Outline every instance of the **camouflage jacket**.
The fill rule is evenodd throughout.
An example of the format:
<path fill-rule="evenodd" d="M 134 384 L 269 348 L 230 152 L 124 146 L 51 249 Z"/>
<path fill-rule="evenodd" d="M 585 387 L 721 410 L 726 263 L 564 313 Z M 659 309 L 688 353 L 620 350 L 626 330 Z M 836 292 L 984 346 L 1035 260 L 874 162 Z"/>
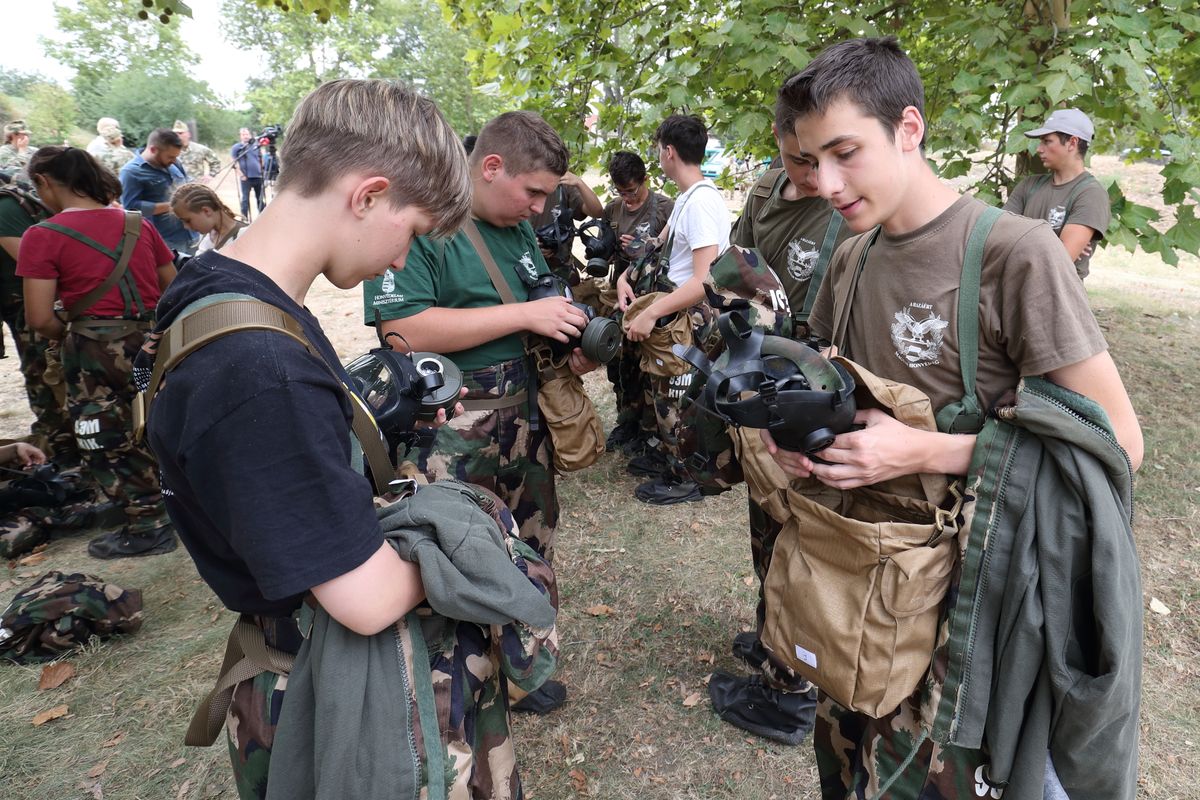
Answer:
<path fill-rule="evenodd" d="M 0 169 L 6 169 L 15 168 L 23 171 L 27 166 L 35 150 L 34 148 L 29 148 L 24 153 L 20 152 L 10 144 L 0 145 Z"/>
<path fill-rule="evenodd" d="M 134 159 L 135 153 L 128 148 L 123 146 L 114 146 L 110 145 L 96 158 L 101 164 L 115 175 L 119 175 L 121 169 L 125 164 Z"/>
<path fill-rule="evenodd" d="M 193 141 L 181 151 L 178 159 L 190 179 L 196 179 L 206 176 L 215 176 L 221 168 L 221 163 L 210 147 Z"/>
<path fill-rule="evenodd" d="M 387 630 L 369 638 L 352 634 L 319 609 L 313 614 L 311 630 L 290 674 L 282 714 L 273 747 L 267 798 L 311 797 L 319 775 L 322 787 L 336 787 L 336 795 L 350 797 L 426 797 L 430 800 L 463 800 L 522 796 L 508 720 L 507 680 L 530 691 L 548 679 L 556 664 L 557 636 L 553 623 L 541 628 L 512 617 L 552 619 L 558 596 L 552 570 L 515 536 L 516 527 L 507 508 L 464 484 L 446 481 L 419 490 L 413 500 L 458 494 L 456 512 L 445 515 L 445 532 L 463 553 L 486 551 L 469 539 L 480 536 L 493 544 L 493 558 L 467 557 L 460 574 L 446 566 L 447 560 L 425 555 L 429 542 L 388 534 L 403 556 L 418 551 L 428 601 Z M 491 582 L 499 571 L 525 584 L 525 593 L 504 598 L 504 591 L 493 594 L 494 609 L 478 605 L 466 613 L 463 596 L 486 599 L 477 586 Z M 474 616 L 470 622 L 445 616 L 438 609 Z M 465 489 L 484 510 L 462 499 Z"/>

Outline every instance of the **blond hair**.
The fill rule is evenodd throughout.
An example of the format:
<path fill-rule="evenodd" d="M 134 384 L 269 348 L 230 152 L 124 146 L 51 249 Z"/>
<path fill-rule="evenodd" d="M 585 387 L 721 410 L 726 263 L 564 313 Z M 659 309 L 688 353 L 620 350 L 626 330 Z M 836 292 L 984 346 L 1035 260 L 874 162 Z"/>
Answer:
<path fill-rule="evenodd" d="M 569 155 L 566 147 L 558 133 L 538 114 L 528 111 L 512 111 L 499 115 L 487 123 L 477 136 L 471 155 L 471 165 L 478 165 L 488 155 L 499 155 L 503 159 L 505 171 L 511 175 L 518 175 L 544 170 L 560 177 L 567 172 Z"/>
<path fill-rule="evenodd" d="M 471 182 L 462 143 L 432 101 L 392 81 L 340 79 L 325 83 L 302 99 L 286 129 L 280 154 L 279 191 L 292 190 L 303 196 L 313 196 L 347 173 L 368 173 L 388 178 L 391 184 L 388 194 L 391 207 L 415 206 L 433 217 L 433 236 L 453 235 L 467 219 L 471 204 Z"/>
<path fill-rule="evenodd" d="M 173 193 L 170 201 L 172 209 L 180 205 L 189 212 L 196 213 L 206 208 L 225 214 L 236 220 L 237 216 L 220 198 L 212 188 L 196 183 L 186 183 L 177 187 Z"/>

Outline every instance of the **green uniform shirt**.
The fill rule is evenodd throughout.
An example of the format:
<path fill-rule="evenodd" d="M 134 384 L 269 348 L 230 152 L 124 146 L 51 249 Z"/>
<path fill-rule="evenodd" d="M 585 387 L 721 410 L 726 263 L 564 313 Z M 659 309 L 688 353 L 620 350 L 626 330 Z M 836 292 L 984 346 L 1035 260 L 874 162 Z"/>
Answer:
<path fill-rule="evenodd" d="M 407 318 L 432 307 L 466 309 L 496 306 L 502 302 L 481 260 L 465 234 L 461 231 L 449 240 L 415 239 L 403 270 L 389 270 L 383 277 L 364 283 L 365 324 L 374 325 L 376 309 L 383 320 Z M 538 248 L 532 228 L 527 221 L 513 227 L 499 228 L 481 220 L 475 220 L 482 237 L 518 302 L 528 299 L 527 283 L 550 272 Z M 464 371 L 471 371 L 522 357 L 524 350 L 521 334 L 509 334 L 464 351 L 440 353 L 449 357 Z"/>
<path fill-rule="evenodd" d="M 787 184 L 786 173 L 782 173 L 766 199 L 752 193 L 747 199 L 746 206 L 731 235 L 731 244 L 755 248 L 777 274 L 785 290 L 792 310 L 796 312 L 803 308 L 811 277 L 817 264 L 823 241 L 834 212 L 829 202 L 820 197 L 785 200 L 780 193 Z M 837 234 L 835 246 L 851 236 L 849 226 L 842 224 Z"/>
<path fill-rule="evenodd" d="M 32 217 L 23 209 L 17 199 L 0 194 L 0 238 L 20 238 L 27 229 L 45 216 Z M 0 248 L 0 293 L 5 297 L 13 296 L 21 297 L 23 280 L 15 275 L 16 262 L 6 251 Z"/>
<path fill-rule="evenodd" d="M 1049 175 L 1030 176 L 1016 186 L 1002 209 L 1027 217 L 1045 220 L 1059 236 L 1066 224 L 1078 224 L 1092 228 L 1092 242 L 1104 239 L 1111 217 L 1111 210 L 1107 190 L 1085 170 L 1074 179 L 1055 187 Z M 1075 263 L 1077 273 L 1081 279 L 1090 273 L 1090 256 L 1081 255 Z"/>

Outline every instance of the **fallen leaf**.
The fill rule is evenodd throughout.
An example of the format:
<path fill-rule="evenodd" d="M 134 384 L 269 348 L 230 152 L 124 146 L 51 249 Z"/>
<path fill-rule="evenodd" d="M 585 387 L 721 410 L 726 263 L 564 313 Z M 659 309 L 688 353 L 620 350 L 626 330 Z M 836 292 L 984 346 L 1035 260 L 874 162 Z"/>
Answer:
<path fill-rule="evenodd" d="M 1162 615 L 1169 615 L 1171 611 L 1164 603 L 1157 598 L 1152 597 L 1150 603 L 1150 610 L 1155 613 Z"/>
<path fill-rule="evenodd" d="M 613 614 L 613 609 L 605 604 L 597 604 L 585 609 L 587 614 L 594 616 L 607 616 Z"/>
<path fill-rule="evenodd" d="M 587 794 L 587 777 L 580 769 L 576 768 L 569 771 L 568 775 L 572 780 L 574 790 L 578 793 Z"/>
<path fill-rule="evenodd" d="M 120 743 L 126 735 L 124 732 L 118 732 L 110 739 L 101 745 L 102 748 L 107 748 L 114 747 Z"/>
<path fill-rule="evenodd" d="M 18 560 L 17 563 L 22 566 L 34 566 L 40 564 L 46 560 L 46 554 L 38 552 L 40 553 L 32 553 Z"/>
<path fill-rule="evenodd" d="M 682 702 L 683 706 L 691 708 L 695 706 L 701 701 L 701 694 L 698 692 L 693 692 L 686 697 Z"/>
<path fill-rule="evenodd" d="M 191 779 L 186 779 L 180 787 L 176 795 L 176 800 L 182 800 L 186 796 L 189 789 L 190 789 Z"/>
<path fill-rule="evenodd" d="M 699 522 L 693 522 L 689 528 L 694 532 L 700 532 L 701 527 Z"/>
<path fill-rule="evenodd" d="M 49 721 L 55 719 L 62 717 L 68 714 L 68 706 L 63 704 L 37 714 L 31 721 L 34 726 L 39 727 Z"/>
<path fill-rule="evenodd" d="M 86 773 L 87 777 L 95 779 L 101 776 L 106 771 L 107 765 L 109 762 L 106 760 L 99 763 L 94 766 Z"/>
<path fill-rule="evenodd" d="M 562 734 L 562 735 L 560 740 L 563 752 L 564 759 L 570 755 L 570 743 L 568 735 L 566 733 Z"/>
<path fill-rule="evenodd" d="M 169 768 L 174 769 L 186 763 L 186 758 L 181 757 L 172 762 L 169 766 Z"/>
<path fill-rule="evenodd" d="M 38 684 L 38 690 L 42 691 L 57 688 L 75 675 L 75 669 L 71 663 L 66 661 L 62 661 L 46 665 L 41 672 Z"/>
<path fill-rule="evenodd" d="M 745 576 L 743 579 L 744 586 L 751 587 L 755 584 L 755 577 L 751 576 Z"/>
<path fill-rule="evenodd" d="M 11 580 L 0 581 L 0 592 L 7 591 L 12 588 L 16 586 L 15 582 Z"/>

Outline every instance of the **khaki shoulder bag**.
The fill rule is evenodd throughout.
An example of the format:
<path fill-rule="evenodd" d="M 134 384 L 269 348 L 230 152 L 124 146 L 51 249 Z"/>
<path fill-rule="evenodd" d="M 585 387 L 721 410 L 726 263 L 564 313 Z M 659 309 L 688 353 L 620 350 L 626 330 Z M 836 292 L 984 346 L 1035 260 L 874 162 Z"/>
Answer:
<path fill-rule="evenodd" d="M 531 393 L 535 396 L 537 409 L 545 421 L 552 443 L 554 467 L 561 472 L 575 471 L 593 464 L 605 450 L 604 434 L 596 410 L 585 390 L 581 378 L 571 371 L 565 358 L 555 361 L 548 345 L 527 334 L 524 338 L 526 350 L 532 362 Z M 503 303 L 517 302 L 472 218 L 463 229 L 482 262 Z"/>
<path fill-rule="evenodd" d="M 932 661 L 941 606 L 946 599 L 959 550 L 959 537 L 968 530 L 975 503 L 958 481 L 951 483 L 945 475 L 919 474 L 841 492 L 812 479 L 794 481 L 785 489 L 774 488 L 770 477 L 764 481 L 775 506 L 785 505 L 786 519 L 774 549 L 765 585 L 767 615 L 762 640 L 776 659 L 815 683 L 840 705 L 877 718 L 890 713 L 915 690 Z M 840 359 L 855 379 L 858 406 L 882 408 L 907 425 L 921 430 L 965 433 L 977 431 L 983 419 L 974 390 L 978 353 L 979 285 L 984 242 L 1000 211 L 989 207 L 977 221 L 968 242 L 959 289 L 958 329 L 964 397 L 935 414 L 928 398 L 913 387 L 879 378 L 848 360 Z M 872 234 L 858 250 L 857 270 L 835 316 L 835 342 L 843 343 L 854 287 L 872 241 Z"/>

